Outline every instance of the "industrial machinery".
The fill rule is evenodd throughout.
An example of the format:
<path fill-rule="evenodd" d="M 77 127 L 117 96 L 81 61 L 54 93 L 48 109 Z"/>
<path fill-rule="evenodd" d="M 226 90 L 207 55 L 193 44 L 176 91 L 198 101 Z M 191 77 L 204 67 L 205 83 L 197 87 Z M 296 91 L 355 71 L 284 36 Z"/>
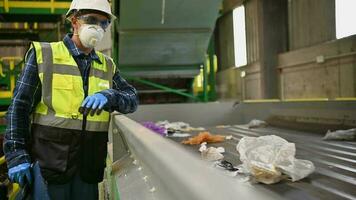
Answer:
<path fill-rule="evenodd" d="M 125 1 L 113 2 L 114 13 L 118 16 L 118 21 L 114 26 L 113 57 L 118 65 L 122 74 L 136 86 L 139 90 L 141 103 L 152 103 L 187 102 L 215 100 L 215 79 L 216 63 L 213 32 L 215 27 L 215 23 L 221 7 L 221 0 L 168 1 L 164 0 L 145 1 L 135 0 Z"/>

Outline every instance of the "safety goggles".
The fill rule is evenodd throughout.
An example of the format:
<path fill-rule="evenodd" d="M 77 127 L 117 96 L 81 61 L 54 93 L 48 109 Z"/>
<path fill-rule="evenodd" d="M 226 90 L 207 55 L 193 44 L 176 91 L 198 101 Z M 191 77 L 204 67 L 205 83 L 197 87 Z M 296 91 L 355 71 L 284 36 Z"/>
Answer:
<path fill-rule="evenodd" d="M 112 22 L 108 19 L 104 20 L 101 20 L 94 16 L 90 15 L 80 15 L 82 16 L 78 16 L 77 19 L 83 22 L 84 24 L 97 25 L 101 26 L 105 31 L 106 29 L 110 24 Z"/>

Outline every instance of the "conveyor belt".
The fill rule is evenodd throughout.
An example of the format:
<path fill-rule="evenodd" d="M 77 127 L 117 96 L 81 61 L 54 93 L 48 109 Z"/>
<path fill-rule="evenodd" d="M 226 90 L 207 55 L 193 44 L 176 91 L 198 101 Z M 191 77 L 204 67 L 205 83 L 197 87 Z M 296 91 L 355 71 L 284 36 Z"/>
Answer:
<path fill-rule="evenodd" d="M 241 138 L 245 136 L 249 136 L 276 135 L 296 144 L 296 158 L 310 160 L 315 164 L 316 168 L 315 172 L 308 177 L 298 182 L 293 182 L 286 180 L 274 185 L 263 185 L 263 186 L 280 194 L 287 199 L 324 199 L 322 200 L 349 199 L 356 200 L 356 142 L 332 141 L 322 141 L 322 135 L 312 133 L 296 131 L 272 127 L 253 129 L 249 129 L 243 125 L 237 125 L 226 128 L 207 127 L 207 130 L 214 134 L 229 135 L 233 136 L 233 140 L 228 140 L 223 143 L 210 144 L 207 146 L 222 146 L 226 149 L 225 159 L 237 165 L 241 163 L 236 149 L 236 145 Z M 198 149 L 200 145 L 192 146 L 183 145 L 187 149 L 199 156 Z M 180 143 L 184 138 L 170 138 Z"/>

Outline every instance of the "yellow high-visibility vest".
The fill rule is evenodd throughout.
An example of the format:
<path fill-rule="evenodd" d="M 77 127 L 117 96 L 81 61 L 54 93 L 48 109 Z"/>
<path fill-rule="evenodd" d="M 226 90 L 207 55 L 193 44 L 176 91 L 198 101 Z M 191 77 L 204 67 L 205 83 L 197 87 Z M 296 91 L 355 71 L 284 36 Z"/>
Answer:
<path fill-rule="evenodd" d="M 31 47 L 35 48 L 39 77 L 42 84 L 42 97 L 34 112 L 33 119 L 33 123 L 48 126 L 69 129 L 82 130 L 83 116 L 78 110 L 84 98 L 84 93 L 82 77 L 79 69 L 74 59 L 62 41 L 51 43 L 33 42 Z M 111 88 L 112 84 L 112 78 L 115 71 L 115 65 L 111 58 L 99 52 L 96 52 L 102 64 L 93 61 L 90 69 L 88 95 L 107 89 Z M 86 130 L 91 131 L 107 131 L 109 126 L 110 114 L 104 110 L 100 115 L 88 116 L 87 119 Z"/>

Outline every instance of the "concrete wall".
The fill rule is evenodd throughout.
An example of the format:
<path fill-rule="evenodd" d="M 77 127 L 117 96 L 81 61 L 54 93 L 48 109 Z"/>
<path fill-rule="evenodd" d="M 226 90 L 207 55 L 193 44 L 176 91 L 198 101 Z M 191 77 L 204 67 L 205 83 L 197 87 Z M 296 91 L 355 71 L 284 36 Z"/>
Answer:
<path fill-rule="evenodd" d="M 278 55 L 280 74 L 281 97 L 285 99 L 306 98 L 330 98 L 330 99 L 346 97 L 356 97 L 356 35 L 353 36 L 329 42 L 323 44 L 297 50 Z M 320 62 L 316 62 L 318 58 Z"/>

